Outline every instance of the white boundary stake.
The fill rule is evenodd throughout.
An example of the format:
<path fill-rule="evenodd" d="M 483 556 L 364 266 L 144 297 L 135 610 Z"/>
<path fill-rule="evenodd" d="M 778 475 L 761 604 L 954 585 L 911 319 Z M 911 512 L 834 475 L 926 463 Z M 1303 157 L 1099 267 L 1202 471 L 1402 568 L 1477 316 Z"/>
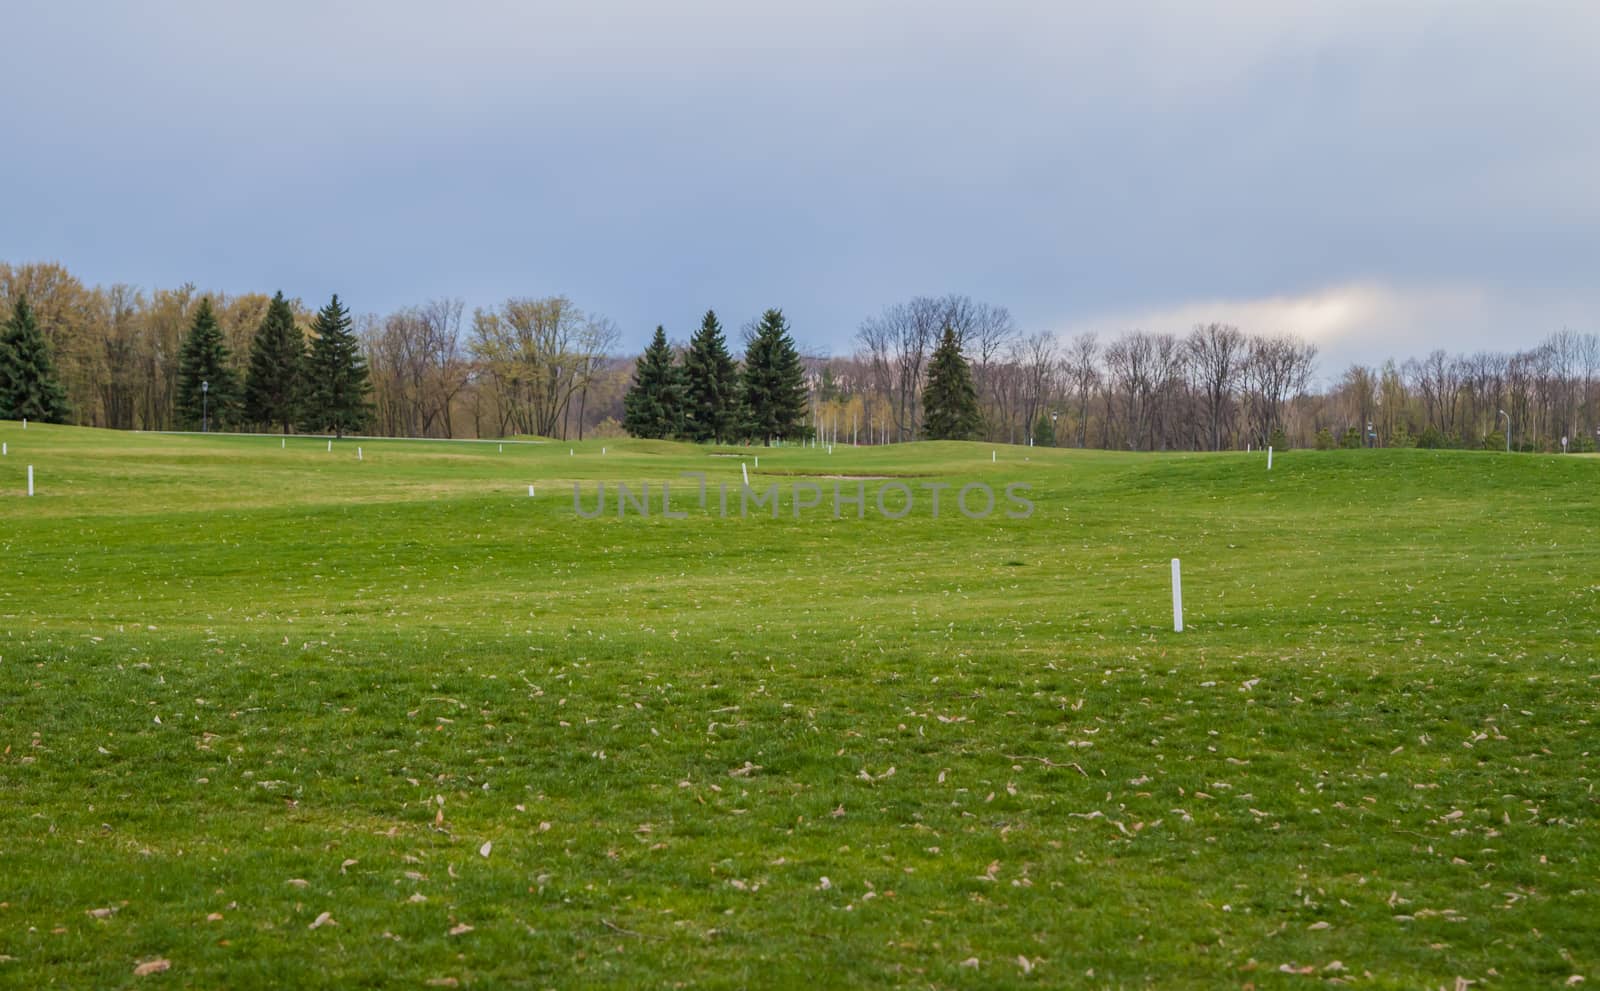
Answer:
<path fill-rule="evenodd" d="M 496 453 L 503 453 L 503 443 L 498 445 L 498 452 Z"/>
<path fill-rule="evenodd" d="M 0 443 L 0 457 L 8 454 L 8 443 Z"/>
<path fill-rule="evenodd" d="M 528 496 L 531 498 L 535 497 L 535 486 L 531 484 L 528 487 Z"/>
<path fill-rule="evenodd" d="M 286 437 L 281 440 L 280 449 L 286 449 Z"/>
<path fill-rule="evenodd" d="M 997 463 L 997 451 L 992 450 L 991 455 L 991 459 L 992 463 Z"/>
<path fill-rule="evenodd" d="M 27 471 L 27 493 L 30 498 L 34 495 L 34 467 L 29 464 Z"/>
<path fill-rule="evenodd" d="M 1272 467 L 1273 455 L 1273 449 L 1270 445 L 1267 450 L 1267 470 L 1270 471 Z"/>
<path fill-rule="evenodd" d="M 363 460 L 363 455 L 362 448 L 358 445 L 358 461 Z"/>
<path fill-rule="evenodd" d="M 331 452 L 331 445 L 332 443 L 330 439 L 327 443 L 327 450 L 330 454 Z"/>
<path fill-rule="evenodd" d="M 754 467 L 759 468 L 759 456 L 754 456 Z"/>
<path fill-rule="evenodd" d="M 744 484 L 748 487 L 749 481 L 747 464 L 741 461 L 741 472 L 742 470 Z"/>
<path fill-rule="evenodd" d="M 1175 558 L 1171 560 L 1172 578 L 1172 595 L 1174 631 L 1182 633 L 1183 629 L 1183 613 L 1180 563 L 1179 559 Z"/>

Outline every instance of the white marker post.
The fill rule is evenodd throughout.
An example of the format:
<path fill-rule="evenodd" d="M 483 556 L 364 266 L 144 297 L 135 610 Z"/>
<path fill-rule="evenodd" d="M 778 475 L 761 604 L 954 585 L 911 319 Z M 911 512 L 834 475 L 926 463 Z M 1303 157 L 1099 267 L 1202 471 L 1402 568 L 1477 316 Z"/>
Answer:
<path fill-rule="evenodd" d="M 358 461 L 363 460 L 362 448 L 358 445 Z"/>
<path fill-rule="evenodd" d="M 1171 561 L 1172 573 L 1172 594 L 1174 631 L 1182 633 L 1183 629 L 1183 615 L 1181 581 L 1180 563 L 1179 559 L 1175 558 Z"/>
<path fill-rule="evenodd" d="M 528 496 L 531 498 L 535 497 L 535 486 L 531 484 L 528 487 Z"/>
<path fill-rule="evenodd" d="M 281 440 L 280 449 L 286 449 L 286 437 Z"/>
<path fill-rule="evenodd" d="M 25 431 L 27 428 L 27 418 L 23 418 L 22 423 L 22 429 Z"/>
<path fill-rule="evenodd" d="M 8 455 L 8 444 L 4 443 L 0 443 L 0 456 Z"/>
<path fill-rule="evenodd" d="M 330 454 L 331 452 L 331 445 L 332 443 L 330 439 L 327 443 L 327 450 Z"/>
<path fill-rule="evenodd" d="M 748 470 L 747 465 L 741 461 L 741 470 L 744 483 L 747 487 L 749 483 Z"/>
<path fill-rule="evenodd" d="M 1267 450 L 1267 470 L 1270 471 L 1272 467 L 1273 455 L 1273 449 L 1270 445 Z"/>
<path fill-rule="evenodd" d="M 498 452 L 496 453 L 503 453 L 503 443 L 498 445 Z"/>
<path fill-rule="evenodd" d="M 27 471 L 27 493 L 30 498 L 34 495 L 34 467 L 29 464 Z"/>
<path fill-rule="evenodd" d="M 992 463 L 997 463 L 997 451 L 992 450 L 991 457 Z"/>
<path fill-rule="evenodd" d="M 754 456 L 754 466 L 759 470 L 759 456 Z"/>
<path fill-rule="evenodd" d="M 604 456 L 606 453 L 607 449 L 606 447 L 602 447 L 602 455 Z"/>

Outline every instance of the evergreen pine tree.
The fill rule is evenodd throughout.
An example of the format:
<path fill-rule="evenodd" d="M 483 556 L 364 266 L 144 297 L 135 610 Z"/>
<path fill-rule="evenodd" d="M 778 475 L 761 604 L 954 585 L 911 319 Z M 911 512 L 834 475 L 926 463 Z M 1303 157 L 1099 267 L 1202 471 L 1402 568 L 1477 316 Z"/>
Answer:
<path fill-rule="evenodd" d="M 658 326 L 651 343 L 637 362 L 634 382 L 624 397 L 624 429 L 634 437 L 657 439 L 677 437 L 684 426 L 684 389 L 681 369 L 676 364 L 663 327 Z"/>
<path fill-rule="evenodd" d="M 688 440 L 722 442 L 732 439 L 737 429 L 739 379 L 737 367 L 728 350 L 722 330 L 714 311 L 708 310 L 703 319 L 702 326 L 692 339 L 684 361 L 685 397 L 684 434 Z"/>
<path fill-rule="evenodd" d="M 238 398 L 237 378 L 228 364 L 228 351 L 209 298 L 202 298 L 196 309 L 190 328 L 180 348 L 176 401 L 178 423 L 188 429 L 216 429 L 218 424 L 232 423 Z"/>
<path fill-rule="evenodd" d="M 367 423 L 371 410 L 368 398 L 371 388 L 368 368 L 348 310 L 334 293 L 329 304 L 319 311 L 311 326 L 314 337 L 305 363 L 300 408 L 303 428 L 312 432 L 332 432 L 341 439 L 346 431 L 359 430 Z"/>
<path fill-rule="evenodd" d="M 968 440 L 976 437 L 982 425 L 975 387 L 970 368 L 961 351 L 959 341 L 952 327 L 946 323 L 939 344 L 931 357 L 927 380 L 922 399 L 924 410 L 923 432 L 926 438 L 932 440 Z"/>
<path fill-rule="evenodd" d="M 69 411 L 64 391 L 55 376 L 47 345 L 38 327 L 25 296 L 19 296 L 0 336 L 0 419 L 26 419 L 50 423 L 64 423 Z"/>
<path fill-rule="evenodd" d="M 305 352 L 304 337 L 295 323 L 292 310 L 280 290 L 271 302 L 252 344 L 245 386 L 245 414 L 250 422 L 266 425 L 280 424 L 284 433 L 288 433 L 298 411 Z"/>
<path fill-rule="evenodd" d="M 802 425 L 807 407 L 807 391 L 803 368 L 786 321 L 779 309 L 769 309 L 763 315 L 747 350 L 742 381 L 742 395 L 748 435 L 757 439 L 804 438 L 808 432 Z"/>
<path fill-rule="evenodd" d="M 1032 439 L 1033 445 L 1039 447 L 1055 447 L 1057 441 L 1052 417 L 1048 410 L 1040 413 L 1033 430 Z"/>

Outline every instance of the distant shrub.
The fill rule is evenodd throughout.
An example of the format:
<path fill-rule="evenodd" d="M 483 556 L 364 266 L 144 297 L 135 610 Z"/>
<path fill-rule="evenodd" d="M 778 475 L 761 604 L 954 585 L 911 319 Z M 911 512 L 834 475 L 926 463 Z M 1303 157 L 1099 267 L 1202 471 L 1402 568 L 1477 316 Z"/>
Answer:
<path fill-rule="evenodd" d="M 1358 449 L 1363 447 L 1363 439 L 1361 430 L 1355 427 L 1351 427 L 1345 431 L 1341 440 L 1340 446 L 1346 449 Z"/>
<path fill-rule="evenodd" d="M 1435 427 L 1430 425 L 1418 436 L 1415 446 L 1421 449 L 1441 449 L 1449 446 L 1449 439 Z"/>
<path fill-rule="evenodd" d="M 1390 440 L 1389 446 L 1394 447 L 1411 447 L 1416 445 L 1407 425 L 1401 422 L 1396 428 Z"/>
<path fill-rule="evenodd" d="M 1505 450 L 1506 446 L 1506 439 L 1503 432 L 1495 430 L 1485 436 L 1481 445 L 1484 450 Z"/>
<path fill-rule="evenodd" d="M 1330 430 L 1326 426 L 1317 432 L 1314 439 L 1314 445 L 1316 450 L 1323 451 L 1335 449 L 1335 440 Z"/>
<path fill-rule="evenodd" d="M 1268 442 L 1270 446 L 1277 450 L 1285 450 L 1289 449 L 1289 443 L 1286 436 L 1282 428 L 1275 428 L 1270 435 Z"/>

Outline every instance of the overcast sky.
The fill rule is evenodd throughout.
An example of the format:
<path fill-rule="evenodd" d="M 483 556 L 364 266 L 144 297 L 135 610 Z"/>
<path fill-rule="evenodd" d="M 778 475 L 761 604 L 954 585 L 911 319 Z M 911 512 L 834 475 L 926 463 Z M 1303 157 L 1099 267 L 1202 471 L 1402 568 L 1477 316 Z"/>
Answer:
<path fill-rule="evenodd" d="M 1254 332 L 1295 331 L 1320 343 L 1325 376 L 1349 362 L 1444 348 L 1525 347 L 1555 329 L 1600 330 L 1600 4 L 1454 0 L 1166 2 L 650 2 L 142 2 L 3 0 L 5 137 L 0 149 L 0 260 L 59 260 L 88 282 L 286 292 L 315 304 L 336 290 L 358 311 L 379 312 L 446 294 L 483 306 L 509 296 L 561 293 L 617 321 L 631 350 L 659 323 L 685 339 L 709 306 L 733 329 L 767 306 L 783 307 L 804 347 L 845 352 L 861 319 L 911 295 L 957 292 L 1008 306 L 1026 331 L 1183 331 L 1199 320 L 1226 320 Z"/>

